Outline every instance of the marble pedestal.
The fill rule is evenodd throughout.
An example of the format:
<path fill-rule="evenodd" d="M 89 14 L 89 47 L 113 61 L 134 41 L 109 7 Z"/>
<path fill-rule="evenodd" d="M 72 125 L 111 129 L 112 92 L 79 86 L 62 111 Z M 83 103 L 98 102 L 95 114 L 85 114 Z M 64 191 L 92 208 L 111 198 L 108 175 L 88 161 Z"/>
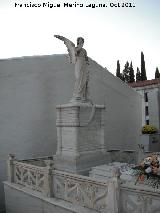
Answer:
<path fill-rule="evenodd" d="M 72 103 L 56 106 L 57 114 L 57 119 L 56 123 L 57 129 L 57 138 L 58 142 L 56 155 L 54 157 L 54 165 L 57 170 L 65 171 L 73 173 L 82 174 L 87 174 L 92 167 L 98 165 L 106 163 L 106 150 L 104 140 L 104 113 L 105 107 L 102 105 L 93 105 L 89 103 L 80 103 Z"/>
<path fill-rule="evenodd" d="M 143 147 L 144 145 L 144 151 L 147 152 L 160 152 L 160 134 L 154 133 L 156 134 L 142 134 L 140 140 L 142 141 L 140 141 L 142 145 Z"/>

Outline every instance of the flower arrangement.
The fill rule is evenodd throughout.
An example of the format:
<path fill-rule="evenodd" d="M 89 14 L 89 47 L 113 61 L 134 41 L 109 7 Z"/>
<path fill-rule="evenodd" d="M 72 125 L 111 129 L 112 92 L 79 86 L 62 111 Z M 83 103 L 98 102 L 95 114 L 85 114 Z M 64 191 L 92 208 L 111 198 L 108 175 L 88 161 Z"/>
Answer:
<path fill-rule="evenodd" d="M 145 174 L 152 174 L 150 173 L 155 174 L 157 174 L 159 170 L 159 157 L 155 154 L 153 154 L 147 157 L 140 163 L 140 167 L 143 169 Z"/>
<path fill-rule="evenodd" d="M 142 134 L 153 134 L 158 132 L 157 128 L 152 125 L 144 125 L 142 128 Z"/>
<path fill-rule="evenodd" d="M 156 154 L 152 153 L 154 154 L 152 154 L 144 159 L 139 165 L 133 168 L 135 172 L 136 177 L 137 175 L 137 179 L 135 183 L 136 185 L 138 182 L 141 183 L 151 186 L 154 188 L 159 188 L 160 186 L 160 174 L 159 176 L 160 170 L 160 156 Z"/>

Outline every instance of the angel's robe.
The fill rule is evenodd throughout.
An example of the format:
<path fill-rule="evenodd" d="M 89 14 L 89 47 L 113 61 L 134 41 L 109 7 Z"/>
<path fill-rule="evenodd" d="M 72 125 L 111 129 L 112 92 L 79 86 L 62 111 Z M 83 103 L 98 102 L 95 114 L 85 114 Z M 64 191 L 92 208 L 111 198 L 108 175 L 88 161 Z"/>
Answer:
<path fill-rule="evenodd" d="M 89 76 L 89 72 L 87 68 L 88 61 L 87 54 L 86 50 L 82 48 L 76 53 L 75 71 L 75 84 L 73 96 L 74 99 L 79 100 L 85 101 L 87 100 L 88 92 L 88 86 Z"/>

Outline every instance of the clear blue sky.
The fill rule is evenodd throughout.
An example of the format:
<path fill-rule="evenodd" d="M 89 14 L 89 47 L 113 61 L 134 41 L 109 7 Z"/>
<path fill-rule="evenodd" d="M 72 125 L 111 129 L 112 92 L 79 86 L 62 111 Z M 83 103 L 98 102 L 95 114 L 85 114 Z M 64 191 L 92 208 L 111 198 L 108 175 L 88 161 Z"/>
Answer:
<path fill-rule="evenodd" d="M 90 57 L 114 74 L 116 69 L 116 61 L 120 59 L 121 70 L 123 70 L 125 62 L 132 60 L 135 71 L 136 71 L 137 66 L 140 67 L 140 55 L 142 50 L 144 54 L 146 63 L 146 68 L 148 79 L 154 78 L 155 69 L 160 66 L 160 0 L 135 0 L 127 1 L 132 3 L 135 7 L 130 8 L 114 7 L 110 7 L 110 2 L 119 3 L 120 7 L 124 1 L 118 0 L 111 1 L 107 0 L 82 0 L 75 1 L 49 0 L 45 1 L 41 0 L 29 0 L 0 0 L 0 13 L 1 27 L 0 40 L 0 58 L 34 55 L 41 55 L 61 53 L 67 53 L 67 51 L 63 43 L 62 43 L 53 37 L 54 34 L 59 34 L 64 36 L 75 42 L 77 37 L 81 36 L 85 38 L 85 47 Z M 55 7 L 53 8 L 46 7 L 30 8 L 25 8 L 24 3 L 38 4 L 47 3 L 56 5 L 58 3 L 62 4 L 60 8 Z M 86 4 L 99 4 L 101 3 L 106 4 L 107 8 L 86 8 Z M 78 6 L 70 8 L 64 7 L 64 3 L 76 3 L 83 4 L 83 8 Z M 15 7 L 15 3 L 19 4 L 22 3 L 22 7 Z"/>

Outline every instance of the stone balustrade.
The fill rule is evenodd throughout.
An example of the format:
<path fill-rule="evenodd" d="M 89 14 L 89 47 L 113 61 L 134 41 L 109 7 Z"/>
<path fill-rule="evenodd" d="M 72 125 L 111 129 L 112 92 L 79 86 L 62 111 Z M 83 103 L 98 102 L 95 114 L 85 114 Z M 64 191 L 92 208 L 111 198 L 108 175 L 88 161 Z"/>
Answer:
<path fill-rule="evenodd" d="M 121 184 L 120 197 L 120 208 L 119 212 L 123 212 L 126 213 L 130 212 L 135 213 L 141 212 L 142 213 L 159 213 L 160 211 L 160 190 L 158 189 L 152 188 L 142 184 L 141 185 L 139 184 L 138 186 L 133 183 L 128 183 L 126 184 Z"/>
<path fill-rule="evenodd" d="M 101 212 L 105 211 L 107 207 L 107 203 L 106 202 L 108 194 L 108 182 L 106 181 L 99 181 L 90 177 L 68 173 L 63 172 L 55 170 L 54 173 L 53 178 L 54 186 L 53 184 L 54 190 L 54 196 L 58 198 L 62 199 L 77 205 L 82 206 L 96 210 L 100 211 Z"/>
<path fill-rule="evenodd" d="M 31 160 L 21 161 L 16 160 L 15 156 L 13 155 L 9 155 L 8 164 L 8 181 L 10 181 L 12 183 L 18 184 L 25 187 L 41 192 L 42 192 L 42 194 L 48 197 L 51 197 L 52 195 L 52 161 L 44 158 L 43 160 L 41 159 L 38 164 L 41 164 L 41 166 L 34 165 L 33 161 L 32 160 L 32 164 L 30 164 Z"/>
<path fill-rule="evenodd" d="M 57 198 L 64 201 L 68 202 L 76 206 L 84 207 L 90 211 L 103 213 L 108 212 L 114 213 L 119 212 L 144 212 L 148 213 L 159 212 L 160 206 L 160 190 L 141 183 L 135 184 L 135 181 L 123 181 L 119 178 L 118 173 L 114 173 L 108 177 L 108 170 L 103 166 L 95 167 L 99 173 L 97 173 L 101 176 L 103 174 L 104 178 L 98 178 L 98 176 L 95 176 L 95 171 L 93 170 L 94 174 L 90 177 L 66 172 L 53 169 L 53 161 L 51 158 L 47 158 L 24 160 L 20 161 L 16 159 L 14 155 L 10 155 L 8 161 L 8 181 L 15 186 L 21 189 L 23 186 L 23 191 L 28 188 L 38 193 L 41 193 L 41 198 L 44 197 L 44 199 L 49 198 Z M 102 174 L 99 170 L 103 170 Z"/>
<path fill-rule="evenodd" d="M 35 191 L 42 193 L 46 197 L 53 197 L 58 198 L 79 206 L 84 207 L 95 210 L 101 212 L 106 212 L 108 208 L 107 200 L 108 198 L 108 187 L 110 182 L 107 180 L 105 181 L 97 180 L 94 178 L 86 176 L 64 172 L 58 170 L 54 170 L 52 166 L 53 162 L 52 160 L 42 160 L 46 163 L 36 163 L 32 160 L 20 161 L 16 159 L 14 155 L 10 155 L 8 162 L 8 181 L 15 184 L 20 186 L 20 187 L 24 186 L 23 189 L 28 188 Z"/>

